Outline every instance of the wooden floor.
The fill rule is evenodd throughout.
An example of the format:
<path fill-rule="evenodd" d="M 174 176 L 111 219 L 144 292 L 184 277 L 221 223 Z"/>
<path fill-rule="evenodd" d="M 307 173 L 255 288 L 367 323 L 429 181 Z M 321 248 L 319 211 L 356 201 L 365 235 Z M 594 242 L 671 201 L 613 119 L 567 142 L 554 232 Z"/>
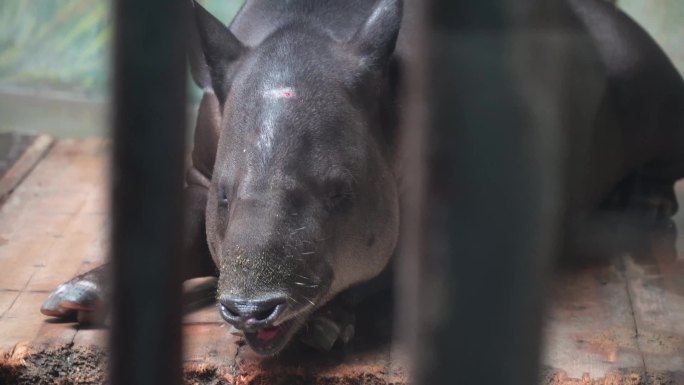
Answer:
<path fill-rule="evenodd" d="M 12 378 L 20 378 L 19 384 L 35 384 L 40 376 L 59 378 L 67 383 L 102 383 L 104 358 L 102 354 L 106 338 L 104 330 L 79 328 L 75 323 L 54 323 L 38 311 L 50 290 L 64 281 L 101 263 L 106 256 L 107 244 L 107 145 L 97 140 L 76 141 L 63 140 L 56 143 L 23 181 L 10 195 L 0 210 L 0 384 Z M 401 384 L 406 382 L 406 376 L 397 359 L 390 359 L 392 350 L 388 342 L 359 343 L 323 356 L 302 350 L 297 353 L 297 361 L 281 355 L 278 359 L 262 360 L 251 354 L 238 337 L 233 336 L 215 307 L 211 305 L 187 314 L 185 320 L 185 369 L 187 383 L 208 384 L 222 383 L 237 384 L 321 383 L 360 384 Z M 201 288 L 203 281 L 197 280 L 187 285 L 189 291 Z"/>
<path fill-rule="evenodd" d="M 43 148 L 44 158 L 33 156 L 35 168 L 25 167 L 26 179 L 18 178 L 0 211 L 0 382 L 35 384 L 40 377 L 78 384 L 103 382 L 104 348 L 104 330 L 79 328 L 75 323 L 54 323 L 39 313 L 40 306 L 50 290 L 63 281 L 100 263 L 105 258 L 107 247 L 107 220 L 106 199 L 108 147 L 99 140 L 63 140 Z M 625 257 L 606 266 L 597 265 L 564 273 L 555 280 L 545 333 L 542 384 L 650 384 L 684 384 L 684 259 L 663 249 L 649 257 Z M 262 360 L 251 354 L 238 337 L 233 336 L 212 305 L 187 314 L 185 321 L 186 349 L 185 368 L 187 384 L 404 384 L 408 378 L 399 352 L 387 341 L 365 341 L 359 338 L 349 347 L 325 355 L 315 354 L 302 349 L 275 359 Z M 196 290 L 203 282 L 197 281 L 187 286 Z M 680 227 L 684 229 L 684 216 L 679 216 Z"/>
<path fill-rule="evenodd" d="M 675 250 L 684 250 L 684 242 L 665 238 L 653 242 L 651 249 L 638 254 L 624 256 L 605 265 L 594 264 L 590 267 L 564 272 L 555 279 L 545 333 L 546 341 L 543 359 L 545 370 L 544 384 L 633 384 L 684 385 L 684 257 Z M 680 213 L 674 217 L 679 229 L 684 230 L 684 215 Z M 678 201 L 684 203 L 684 185 L 680 183 L 677 187 Z"/>

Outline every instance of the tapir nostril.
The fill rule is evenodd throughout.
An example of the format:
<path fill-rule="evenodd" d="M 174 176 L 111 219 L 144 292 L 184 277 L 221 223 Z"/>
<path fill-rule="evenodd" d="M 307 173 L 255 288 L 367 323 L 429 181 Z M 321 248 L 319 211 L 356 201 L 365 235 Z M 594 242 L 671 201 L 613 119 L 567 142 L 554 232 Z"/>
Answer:
<path fill-rule="evenodd" d="M 230 307 L 222 303 L 221 305 L 225 310 L 228 314 L 234 317 L 238 317 L 240 316 L 238 312 Z"/>
<path fill-rule="evenodd" d="M 261 321 L 266 319 L 272 314 L 276 311 L 276 306 L 273 306 L 273 307 L 260 311 L 254 313 L 253 318 L 257 320 L 257 321 Z"/>
<path fill-rule="evenodd" d="M 250 324 L 265 327 L 273 323 L 284 310 L 286 305 L 286 299 L 280 296 L 271 298 L 256 300 L 239 300 L 231 298 L 227 296 L 221 296 L 220 300 L 221 308 L 221 314 L 226 321 L 235 325 L 243 325 L 249 321 Z"/>

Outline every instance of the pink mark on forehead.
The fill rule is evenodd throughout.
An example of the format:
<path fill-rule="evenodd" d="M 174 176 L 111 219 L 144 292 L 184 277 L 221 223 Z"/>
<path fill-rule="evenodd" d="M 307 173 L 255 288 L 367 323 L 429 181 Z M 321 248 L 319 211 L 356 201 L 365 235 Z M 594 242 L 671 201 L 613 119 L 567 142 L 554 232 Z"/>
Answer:
<path fill-rule="evenodd" d="M 294 89 L 287 87 L 286 88 L 282 88 L 272 89 L 264 92 L 264 96 L 270 98 L 292 98 L 296 96 Z"/>

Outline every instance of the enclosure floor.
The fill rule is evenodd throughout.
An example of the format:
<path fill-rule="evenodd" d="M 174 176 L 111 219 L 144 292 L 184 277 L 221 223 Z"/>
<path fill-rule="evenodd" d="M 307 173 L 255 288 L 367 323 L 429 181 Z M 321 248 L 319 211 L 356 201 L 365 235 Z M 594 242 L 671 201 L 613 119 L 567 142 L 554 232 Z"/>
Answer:
<path fill-rule="evenodd" d="M 61 140 L 54 145 L 0 208 L 0 382 L 28 384 L 47 383 L 103 383 L 104 376 L 106 334 L 104 330 L 79 328 L 76 323 L 57 323 L 39 313 L 41 304 L 51 290 L 64 281 L 101 263 L 105 258 L 107 247 L 107 221 L 108 145 L 99 140 Z M 261 359 L 253 355 L 239 337 L 233 336 L 213 304 L 185 314 L 185 382 L 192 384 L 318 384 L 402 384 L 406 382 L 406 375 L 387 339 L 357 339 L 352 345 L 324 355 L 300 348 L 273 359 Z M 185 287 L 202 297 L 202 280 L 196 280 Z M 204 297 L 213 298 L 215 293 L 207 292 Z"/>
<path fill-rule="evenodd" d="M 642 244 L 639 252 L 563 271 L 553 281 L 551 295 L 552 299 L 546 316 L 545 343 L 543 354 L 543 384 L 558 385 L 564 384 L 601 385 L 684 385 L 684 253 L 684 216 L 681 211 L 673 218 L 680 235 L 676 238 L 660 233 L 650 237 L 650 244 Z M 680 182 L 674 187 L 680 205 L 684 203 L 684 183 Z"/>
<path fill-rule="evenodd" d="M 61 140 L 56 143 L 0 207 L 0 383 L 102 383 L 105 364 L 105 330 L 80 328 L 74 323 L 56 323 L 40 314 L 39 307 L 50 291 L 62 282 L 101 263 L 107 250 L 107 145 L 100 140 Z M 626 256 L 607 265 L 598 264 L 564 273 L 554 280 L 553 297 L 547 317 L 541 383 L 557 385 L 574 384 L 678 384 L 684 384 L 684 259 L 663 249 L 647 257 Z M 261 359 L 253 355 L 238 337 L 232 335 L 214 307 L 210 305 L 185 315 L 185 382 L 193 384 L 405 384 L 407 379 L 403 356 L 386 338 L 374 340 L 363 333 L 351 345 L 326 354 L 318 354 L 303 348 L 294 349 L 272 359 Z M 390 325 L 374 322 L 380 330 L 392 330 Z M 684 216 L 677 216 L 680 226 L 684 230 Z M 187 286 L 196 288 L 203 282 L 197 281 Z"/>

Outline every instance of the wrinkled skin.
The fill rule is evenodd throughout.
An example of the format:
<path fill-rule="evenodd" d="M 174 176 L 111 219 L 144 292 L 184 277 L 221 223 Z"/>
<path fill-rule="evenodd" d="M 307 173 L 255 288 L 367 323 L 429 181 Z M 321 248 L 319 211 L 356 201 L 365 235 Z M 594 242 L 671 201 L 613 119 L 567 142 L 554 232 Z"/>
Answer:
<path fill-rule="evenodd" d="M 411 0 L 402 14 L 402 0 L 303 0 L 277 1 L 248 0 L 228 29 L 198 5 L 194 5 L 190 61 L 194 80 L 204 91 L 196 127 L 192 166 L 187 175 L 186 200 L 187 204 L 186 249 L 188 257 L 199 262 L 186 271 L 188 278 L 219 272 L 217 298 L 223 319 L 244 332 L 248 344 L 259 354 L 272 355 L 281 351 L 305 323 L 310 323 L 299 340 L 325 351 L 338 341 L 347 342 L 354 332 L 353 302 L 347 296 L 349 287 L 371 286 L 387 268 L 397 240 L 399 220 L 397 174 L 397 96 L 401 93 L 400 62 L 412 53 L 403 36 L 412 32 Z M 586 218 L 599 210 L 633 210 L 655 222 L 667 221 L 677 208 L 671 189 L 675 180 L 683 176 L 684 85 L 668 59 L 640 28 L 612 6 L 600 0 L 566 0 L 571 28 L 582 28 L 574 70 L 582 75 L 567 88 L 580 87 L 579 97 L 571 101 L 575 107 L 566 138 L 569 145 L 566 183 L 566 222 L 569 232 L 586 227 Z M 55 289 L 43 306 L 43 314 L 64 317 L 79 313 L 84 321 L 88 313 L 106 304 L 106 266 L 81 275 Z"/>

